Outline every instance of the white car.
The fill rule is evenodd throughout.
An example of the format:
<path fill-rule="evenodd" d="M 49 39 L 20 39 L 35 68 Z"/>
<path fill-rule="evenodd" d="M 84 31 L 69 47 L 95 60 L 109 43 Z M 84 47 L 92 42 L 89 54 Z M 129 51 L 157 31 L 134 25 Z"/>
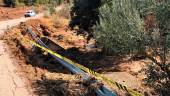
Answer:
<path fill-rule="evenodd" d="M 36 16 L 36 14 L 34 10 L 30 10 L 26 12 L 24 16 L 27 17 L 31 17 Z"/>

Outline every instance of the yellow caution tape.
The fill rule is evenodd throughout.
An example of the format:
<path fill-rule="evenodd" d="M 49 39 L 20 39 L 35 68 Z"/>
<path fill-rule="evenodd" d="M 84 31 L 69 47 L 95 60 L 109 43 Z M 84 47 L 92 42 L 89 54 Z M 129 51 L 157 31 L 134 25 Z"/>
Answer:
<path fill-rule="evenodd" d="M 139 92 L 132 89 L 128 88 L 125 86 L 121 84 L 120 84 L 117 82 L 105 77 L 105 76 L 102 75 L 96 72 L 91 70 L 91 69 L 85 67 L 80 64 L 76 63 L 69 59 L 65 57 L 64 57 L 57 53 L 53 51 L 42 46 L 31 40 L 24 38 L 25 39 L 21 42 L 27 43 L 25 42 L 29 42 L 35 46 L 53 55 L 71 64 L 81 69 L 82 70 L 83 70 L 88 73 L 96 77 L 96 79 L 104 81 L 110 84 L 115 86 L 120 90 L 121 90 L 125 91 L 129 93 L 133 96 L 143 96 L 143 94 L 139 93 Z"/>

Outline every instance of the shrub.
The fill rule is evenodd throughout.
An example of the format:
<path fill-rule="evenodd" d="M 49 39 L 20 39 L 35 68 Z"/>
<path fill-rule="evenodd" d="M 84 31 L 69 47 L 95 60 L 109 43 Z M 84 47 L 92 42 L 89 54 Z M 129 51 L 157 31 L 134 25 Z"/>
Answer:
<path fill-rule="evenodd" d="M 66 0 L 3 0 L 3 3 L 8 7 L 15 7 L 17 5 L 21 5 L 19 4 L 23 5 L 23 4 L 28 6 L 37 5 L 43 5 L 41 4 L 45 5 L 52 4 L 56 6 L 56 5 L 60 5 L 61 3 L 65 1 Z"/>
<path fill-rule="evenodd" d="M 55 13 L 56 11 L 55 7 L 50 6 L 48 10 L 51 15 Z"/>
<path fill-rule="evenodd" d="M 151 32 L 151 35 L 149 35 L 150 39 L 150 44 L 147 46 L 151 47 L 152 51 L 153 51 L 150 58 L 152 59 L 153 63 L 147 66 L 147 67 L 145 70 L 147 77 L 145 80 L 147 85 L 154 88 L 162 96 L 169 96 L 170 94 L 170 61 L 168 60 L 169 58 L 169 51 L 170 45 L 169 47 L 170 37 L 169 31 L 170 25 L 170 10 L 169 8 L 170 2 L 169 0 L 166 0 L 162 1 L 152 1 L 150 5 L 149 5 L 147 9 L 150 9 L 155 16 L 156 20 L 157 33 L 159 33 L 156 36 L 152 34 L 155 34 L 155 30 L 149 31 Z M 155 59 L 155 58 L 159 58 L 160 60 Z"/>
<path fill-rule="evenodd" d="M 57 11 L 57 13 L 56 14 L 67 19 L 71 18 L 70 17 L 70 4 L 65 4 L 63 8 L 61 10 Z"/>
<path fill-rule="evenodd" d="M 45 12 L 43 17 L 45 18 L 49 18 L 50 14 L 49 11 L 47 11 Z"/>
<path fill-rule="evenodd" d="M 100 0 L 74 0 L 73 7 L 71 9 L 71 20 L 69 25 L 73 30 L 75 26 L 78 26 L 80 30 L 81 29 L 88 31 L 91 30 L 92 26 L 95 25 L 98 20 L 98 8 L 100 5 Z"/>
<path fill-rule="evenodd" d="M 16 0 L 3 0 L 3 4 L 4 2 L 5 6 L 10 7 L 15 7 L 16 5 Z"/>
<path fill-rule="evenodd" d="M 170 45 L 169 47 L 170 40 L 170 36 L 169 32 L 170 26 L 170 7 L 169 9 L 170 1 L 168 0 L 115 0 L 110 1 L 112 2 L 107 3 L 100 8 L 100 23 L 96 26 L 94 28 L 94 36 L 99 46 L 103 47 L 103 48 L 108 54 L 117 55 L 127 54 L 131 54 L 135 52 L 140 53 L 151 60 L 152 62 L 151 64 L 146 67 L 144 71 L 145 71 L 147 78 L 145 79 L 145 83 L 156 90 L 162 96 L 169 96 L 170 94 L 170 66 L 169 53 Z M 151 50 L 148 53 L 147 50 Z"/>
<path fill-rule="evenodd" d="M 57 16 L 59 15 L 54 15 L 53 14 L 52 19 L 54 25 L 52 25 L 56 28 L 57 28 L 61 27 L 63 22 L 59 19 L 61 18 Z"/>
<path fill-rule="evenodd" d="M 16 6 L 19 7 L 24 7 L 26 5 L 23 3 L 16 3 Z"/>
<path fill-rule="evenodd" d="M 94 32 L 93 34 L 99 46 L 103 47 L 106 53 L 113 55 L 117 55 L 128 54 L 132 52 L 135 52 L 141 49 L 140 46 L 142 47 L 140 44 L 140 40 L 142 39 L 143 35 L 144 28 L 143 25 L 144 21 L 141 19 L 138 11 L 136 7 L 135 2 L 132 1 L 134 0 L 111 0 L 113 1 L 108 4 L 108 3 L 104 5 L 100 8 L 100 23 L 96 26 L 94 28 Z"/>

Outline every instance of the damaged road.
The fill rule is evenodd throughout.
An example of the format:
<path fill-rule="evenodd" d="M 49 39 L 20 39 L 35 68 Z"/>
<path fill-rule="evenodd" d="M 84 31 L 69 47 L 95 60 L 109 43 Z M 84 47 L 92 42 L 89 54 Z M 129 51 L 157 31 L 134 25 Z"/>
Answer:
<path fill-rule="evenodd" d="M 90 94 L 91 96 L 95 96 L 95 94 L 93 90 L 97 87 L 88 85 L 86 85 L 82 79 L 81 81 L 81 76 L 73 75 L 71 74 L 67 71 L 68 74 L 63 74 L 62 72 L 56 73 L 57 68 L 56 62 L 52 60 L 47 62 L 40 62 L 40 64 L 46 64 L 51 63 L 52 66 L 56 66 L 51 69 L 50 65 L 45 66 L 47 65 L 34 66 L 38 64 L 39 61 L 47 61 L 46 58 L 41 58 L 44 56 L 41 54 L 36 54 L 37 57 L 35 61 L 37 60 L 38 62 L 28 62 L 26 54 L 25 55 L 17 53 L 18 52 L 22 52 L 23 51 L 19 49 L 19 47 L 14 44 L 15 43 L 17 43 L 13 41 L 18 40 L 21 38 L 17 38 L 18 36 L 15 37 L 15 33 L 13 32 L 7 32 L 4 34 L 5 31 L 16 25 L 21 24 L 29 19 L 35 19 L 40 17 L 44 15 L 40 14 L 36 17 L 30 18 L 27 19 L 23 18 L 13 20 L 5 21 L 0 22 L 1 25 L 0 30 L 0 35 L 3 36 L 3 41 L 1 38 L 0 43 L 0 59 L 1 57 L 0 64 L 0 81 L 1 79 L 0 86 L 0 96 L 52 96 L 81 96 L 81 94 Z M 11 43 L 6 42 L 4 38 L 9 39 L 9 41 L 11 41 Z M 83 83 L 87 87 L 82 87 Z M 14 45 L 9 45 L 13 42 Z M 14 52 L 10 50 L 15 50 L 16 52 Z M 21 62 L 24 61 L 20 65 L 20 60 Z M 16 32 L 21 32 L 17 30 L 16 30 Z M 12 46 L 14 49 L 10 47 L 8 46 Z M 50 77 L 55 77 L 56 75 L 56 78 L 52 78 Z M 24 57 L 25 61 L 22 59 Z M 40 57 L 38 60 L 38 56 Z M 36 71 L 34 69 L 35 67 Z"/>
<path fill-rule="evenodd" d="M 0 64 L 0 82 L 1 80 L 0 85 L 0 96 L 33 96 L 28 90 L 26 86 L 27 85 L 26 82 L 25 78 L 23 78 L 17 74 L 19 73 L 17 72 L 18 68 L 15 64 L 13 60 L 11 58 L 9 52 L 8 54 L 8 49 L 6 45 L 3 40 L 0 40 L 0 59 L 1 57 Z M 24 21 L 28 19 L 23 18 L 21 19 L 19 19 L 7 21 L 1 21 L 0 24 L 1 25 L 0 30 L 0 35 L 2 35 L 7 28 L 19 24 L 19 23 Z"/>
<path fill-rule="evenodd" d="M 4 40 L 0 39 L 0 59 L 1 57 L 0 64 L 0 96 L 35 96 L 30 90 L 28 84 L 27 78 L 24 77 L 21 71 L 21 69 L 19 65 L 12 57 L 10 53 L 7 45 Z M 44 13 L 39 13 L 41 14 L 37 14 L 35 17 L 27 18 L 22 17 L 17 19 L 10 20 L 4 21 L 0 21 L 0 36 L 2 37 L 5 31 L 11 28 L 12 27 L 17 25 L 28 20 L 33 19 L 39 18 L 44 16 Z M 57 11 L 61 9 L 62 7 L 60 6 L 56 8 Z"/>
<path fill-rule="evenodd" d="M 0 96 L 33 96 L 28 90 L 26 82 L 26 79 L 21 77 L 18 73 L 21 73 L 17 71 L 19 70 L 18 68 L 14 61 L 10 56 L 7 45 L 6 44 L 4 41 L 5 40 L 0 40 L 0 59 L 1 57 L 0 64 L 0 92 Z M 43 16 L 43 13 L 40 13 L 42 14 L 38 14 L 36 17 L 30 18 L 24 18 L 24 17 L 17 19 L 5 21 L 0 21 L 0 36 L 2 36 L 7 29 L 27 20 L 35 18 L 38 18 Z"/>

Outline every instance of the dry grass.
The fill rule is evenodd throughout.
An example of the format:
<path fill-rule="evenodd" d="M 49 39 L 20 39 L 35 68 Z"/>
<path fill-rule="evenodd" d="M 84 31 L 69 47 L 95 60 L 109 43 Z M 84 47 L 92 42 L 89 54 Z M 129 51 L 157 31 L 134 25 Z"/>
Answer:
<path fill-rule="evenodd" d="M 71 8 L 69 4 L 65 4 L 67 5 L 63 5 L 65 6 L 60 10 L 56 12 L 57 15 L 61 17 L 63 17 L 67 19 L 70 19 L 70 8 Z"/>

